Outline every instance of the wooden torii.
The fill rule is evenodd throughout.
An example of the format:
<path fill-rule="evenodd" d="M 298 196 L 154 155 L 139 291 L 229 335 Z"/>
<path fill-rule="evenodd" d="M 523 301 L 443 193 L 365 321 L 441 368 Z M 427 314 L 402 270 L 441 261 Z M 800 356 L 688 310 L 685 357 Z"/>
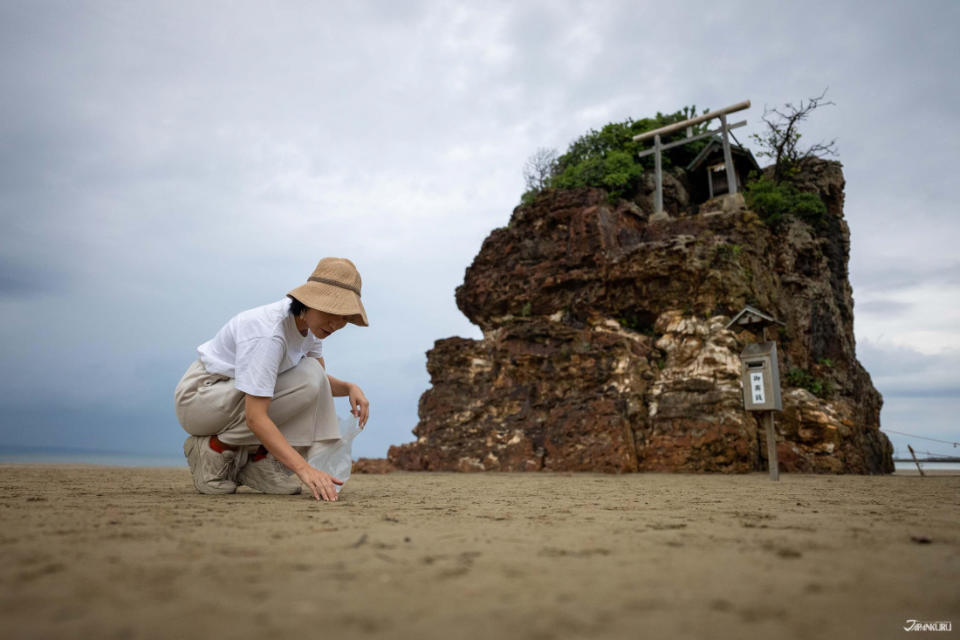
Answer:
<path fill-rule="evenodd" d="M 729 130 L 747 125 L 745 120 L 731 125 L 727 124 L 726 115 L 749 108 L 751 104 L 749 100 L 690 119 L 636 135 L 632 139 L 636 142 L 654 138 L 654 148 L 639 153 L 637 157 L 642 158 L 653 154 L 655 158 L 656 189 L 655 194 L 655 213 L 663 213 L 662 173 L 661 158 L 662 151 L 721 133 L 726 173 L 728 184 L 728 193 L 732 194 L 737 192 L 736 179 L 729 141 Z M 692 126 L 715 118 L 720 118 L 721 128 L 692 137 Z M 687 129 L 687 135 L 684 139 L 664 145 L 660 142 L 662 136 L 682 129 Z"/>

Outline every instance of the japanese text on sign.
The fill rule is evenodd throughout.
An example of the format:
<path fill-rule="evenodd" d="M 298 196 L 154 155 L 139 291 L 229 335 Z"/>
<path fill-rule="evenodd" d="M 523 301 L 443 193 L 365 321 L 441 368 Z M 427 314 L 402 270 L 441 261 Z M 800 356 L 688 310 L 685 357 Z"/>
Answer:
<path fill-rule="evenodd" d="M 754 404 L 762 404 L 765 402 L 765 398 L 763 386 L 763 376 L 762 372 L 750 372 L 750 378 L 751 394 Z"/>

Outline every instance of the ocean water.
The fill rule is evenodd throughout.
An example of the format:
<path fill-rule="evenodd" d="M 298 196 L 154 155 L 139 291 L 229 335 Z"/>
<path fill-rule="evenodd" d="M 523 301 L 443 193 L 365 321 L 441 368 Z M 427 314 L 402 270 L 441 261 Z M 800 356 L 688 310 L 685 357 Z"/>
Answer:
<path fill-rule="evenodd" d="M 188 466 L 182 454 L 152 455 L 118 452 L 62 450 L 38 450 L 0 450 L 0 464 L 78 464 L 133 467 L 169 467 Z"/>
<path fill-rule="evenodd" d="M 952 462 L 943 462 L 927 463 L 921 462 L 920 465 L 923 470 L 952 471 L 960 473 L 960 463 Z M 912 462 L 896 462 L 895 467 L 896 471 L 911 471 L 916 472 L 917 466 Z"/>

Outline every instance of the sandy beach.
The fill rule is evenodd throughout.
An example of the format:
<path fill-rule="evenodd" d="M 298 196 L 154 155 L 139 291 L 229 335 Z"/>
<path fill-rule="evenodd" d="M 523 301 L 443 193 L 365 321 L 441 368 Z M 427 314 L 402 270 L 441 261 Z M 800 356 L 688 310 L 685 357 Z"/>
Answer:
<path fill-rule="evenodd" d="M 305 496 L 264 496 L 245 489 L 226 498 L 196 495 L 187 469 L 2 465 L 0 607 L 6 638 L 391 638 L 902 638 L 908 620 L 953 622 L 955 635 L 960 627 L 960 476 L 784 476 L 775 484 L 764 475 L 426 474 L 353 475 L 337 503 L 318 503 Z"/>

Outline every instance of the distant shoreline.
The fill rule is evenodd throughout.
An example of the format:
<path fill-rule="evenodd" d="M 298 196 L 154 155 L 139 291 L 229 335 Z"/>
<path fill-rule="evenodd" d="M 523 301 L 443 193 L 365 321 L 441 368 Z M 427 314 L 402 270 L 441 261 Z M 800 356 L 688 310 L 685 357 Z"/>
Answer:
<path fill-rule="evenodd" d="M 157 468 L 186 467 L 186 459 L 179 455 L 152 455 L 112 452 L 54 451 L 30 450 L 31 451 L 0 452 L 0 465 L 35 465 Z M 925 474 L 941 476 L 960 475 L 960 463 L 939 462 L 935 463 L 920 463 Z M 894 476 L 920 476 L 914 463 L 896 462 Z"/>
<path fill-rule="evenodd" d="M 0 464 L 40 464 L 63 465 L 84 465 L 130 467 L 177 467 L 187 465 L 184 456 L 174 454 L 164 455 L 138 454 L 113 452 L 47 451 L 33 450 L 31 451 L 0 451 Z"/>

